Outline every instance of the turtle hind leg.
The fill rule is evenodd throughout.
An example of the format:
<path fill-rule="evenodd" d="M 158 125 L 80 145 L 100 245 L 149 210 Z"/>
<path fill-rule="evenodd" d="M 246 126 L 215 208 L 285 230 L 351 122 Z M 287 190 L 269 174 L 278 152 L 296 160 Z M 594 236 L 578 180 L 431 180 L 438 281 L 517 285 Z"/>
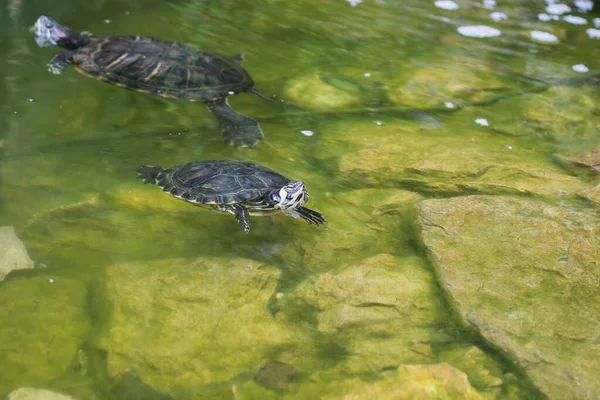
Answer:
<path fill-rule="evenodd" d="M 136 170 L 138 173 L 138 178 L 143 179 L 145 183 L 149 183 L 156 184 L 158 176 L 163 170 L 163 168 L 159 166 L 142 166 Z"/>
<path fill-rule="evenodd" d="M 300 206 L 288 213 L 294 217 L 300 217 L 310 224 L 321 225 L 325 223 L 326 221 L 323 215 L 316 211 Z"/>
<path fill-rule="evenodd" d="M 237 147 L 251 147 L 263 139 L 264 136 L 257 121 L 233 110 L 228 103 L 226 98 L 206 102 L 208 109 L 215 115 L 222 127 L 225 143 Z"/>
<path fill-rule="evenodd" d="M 60 74 L 63 70 L 69 66 L 73 59 L 75 52 L 73 51 L 67 51 L 57 55 L 50 60 L 47 65 L 48 71 L 54 74 Z"/>

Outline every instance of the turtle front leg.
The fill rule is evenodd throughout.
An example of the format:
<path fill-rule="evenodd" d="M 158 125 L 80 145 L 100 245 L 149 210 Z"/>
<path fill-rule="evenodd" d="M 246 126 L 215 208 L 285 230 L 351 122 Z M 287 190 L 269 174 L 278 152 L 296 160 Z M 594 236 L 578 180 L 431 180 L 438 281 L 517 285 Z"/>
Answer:
<path fill-rule="evenodd" d="M 207 101 L 206 104 L 208 108 L 217 118 L 222 127 L 225 143 L 237 147 L 250 147 L 262 140 L 264 136 L 257 121 L 233 110 L 229 105 L 226 99 L 216 99 L 218 100 Z"/>
<path fill-rule="evenodd" d="M 326 221 L 323 215 L 318 212 L 305 207 L 300 206 L 292 210 L 287 212 L 287 213 L 293 217 L 300 217 L 310 224 L 321 225 L 325 223 Z"/>
<path fill-rule="evenodd" d="M 73 60 L 73 57 L 76 51 L 67 51 L 57 55 L 48 62 L 47 67 L 49 72 L 55 74 L 59 74 L 67 67 L 68 67 Z"/>
<path fill-rule="evenodd" d="M 240 226 L 244 231 L 247 234 L 250 230 L 249 213 L 247 208 L 241 205 L 237 204 L 232 206 L 235 215 L 238 222 Z"/>
<path fill-rule="evenodd" d="M 247 208 L 239 204 L 232 205 L 215 205 L 214 208 L 218 211 L 227 213 L 235 215 L 239 225 L 243 229 L 245 233 L 248 233 L 250 229 L 249 213 Z"/>

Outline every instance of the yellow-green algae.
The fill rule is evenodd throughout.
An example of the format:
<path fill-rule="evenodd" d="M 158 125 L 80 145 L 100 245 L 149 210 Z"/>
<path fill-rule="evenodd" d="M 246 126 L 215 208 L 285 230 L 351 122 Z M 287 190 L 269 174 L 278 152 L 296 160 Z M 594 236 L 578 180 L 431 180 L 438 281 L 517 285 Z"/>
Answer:
<path fill-rule="evenodd" d="M 159 1 L 122 3 L 112 0 L 84 7 L 72 2 L 53 4 L 53 16 L 71 27 L 95 32 L 145 34 L 188 43 L 229 54 L 246 51 L 245 65 L 264 94 L 276 94 L 279 107 L 247 94 L 229 100 L 236 109 L 259 120 L 267 138 L 255 149 L 233 150 L 223 146 L 219 125 L 202 104 L 171 101 L 122 90 L 85 77 L 69 69 L 59 76 L 48 75 L 44 66 L 57 50 L 36 48 L 26 28 L 39 12 L 27 5 L 16 19 L 1 13 L 0 50 L 15 42 L 8 55 L 0 123 L 0 218 L 23 238 L 34 260 L 47 268 L 11 276 L 0 287 L 0 293 L 18 279 L 48 279 L 47 273 L 59 271 L 82 289 L 92 278 L 100 284 L 87 295 L 96 306 L 86 310 L 95 339 L 72 339 L 55 366 L 34 383 L 87 400 L 141 396 L 146 399 L 185 398 L 360 398 L 371 392 L 380 398 L 404 396 L 523 398 L 544 397 L 526 379 L 531 362 L 487 346 L 497 341 L 470 335 L 469 324 L 454 321 L 457 304 L 441 295 L 427 262 L 421 256 L 414 206 L 424 198 L 475 193 L 527 195 L 566 207 L 565 228 L 589 227 L 597 208 L 597 182 L 554 161 L 598 149 L 597 95 L 591 74 L 599 67 L 596 47 L 580 27 L 543 24 L 531 3 L 505 5 L 508 15 L 534 16 L 524 24 L 512 18 L 502 23 L 503 37 L 491 40 L 467 39 L 456 34 L 455 26 L 488 17 L 489 10 L 463 2 L 454 15 L 419 0 L 363 2 L 353 7 L 346 1 L 174 2 L 167 8 Z M 251 235 L 243 235 L 233 217 L 196 209 L 136 180 L 134 169 L 143 164 L 175 165 L 194 160 L 220 158 L 254 161 L 306 182 L 312 197 L 309 205 L 326 214 L 329 224 L 320 229 L 286 217 L 253 219 Z M 207 343 L 207 327 L 184 325 L 195 317 L 215 322 L 205 309 L 222 310 L 238 297 L 247 303 L 238 325 L 225 318 L 226 334 Z M 295 367 L 300 375 L 284 390 L 266 390 L 251 379 L 263 364 L 278 359 Z M 529 29 L 551 30 L 568 46 L 530 44 Z M 260 289 L 239 270 L 246 263 L 253 266 L 249 276 L 270 276 L 257 298 L 246 297 Z M 201 362 L 179 352 L 187 343 L 197 344 L 211 356 Z M 288 106 L 286 88 L 304 83 L 304 99 Z M 569 80 L 574 59 L 585 62 L 592 72 Z M 251 349 L 234 358 L 232 336 L 248 341 Z M 350 278 L 370 279 L 379 293 L 360 292 L 360 282 Z M 180 329 L 181 342 L 169 330 L 163 343 L 157 333 L 171 324 Z M 64 314 L 57 320 L 68 334 L 78 325 Z M 80 377 L 77 390 L 64 374 L 66 364 Z M 57 306 L 52 295 L 40 290 L 42 307 Z M 154 281 L 165 272 L 189 284 Z M 14 348 L 27 348 L 29 336 L 18 333 Z M 474 246 L 465 259 L 487 254 L 483 246 Z M 22 360 L 28 366 L 44 365 L 36 354 Z M 53 325 L 36 312 L 28 317 L 45 327 Z M 122 302 L 102 286 L 126 291 Z M 132 341 L 136 336 L 158 346 L 147 349 Z M 24 326 L 11 316 L 6 332 Z M 490 229 L 486 224 L 472 234 L 481 238 Z M 396 279 L 406 284 L 396 290 L 404 296 L 394 299 Z M 511 235 L 503 246 L 512 250 L 516 240 Z M 476 125 L 476 118 L 488 118 L 489 127 Z M 150 327 L 143 331 L 133 324 L 143 320 Z M 19 10 L 19 1 L 12 1 L 10 16 Z M 27 291 L 10 290 L 11 300 Z M 311 138 L 299 134 L 306 129 L 316 132 Z M 260 321 L 245 331 L 244 321 Z M 208 298 L 198 303 L 196 290 Z M 413 299 L 414 313 L 403 297 Z M 127 280 L 139 277 L 146 285 Z M 592 201 L 578 202 L 576 195 Z M 131 364 L 136 374 L 124 370 Z"/>
<path fill-rule="evenodd" d="M 520 363 L 548 398 L 561 399 L 568 392 L 575 398 L 593 398 L 600 388 L 597 378 L 597 316 L 600 312 L 600 296 L 597 291 L 600 274 L 598 259 L 600 244 L 597 233 L 599 221 L 591 215 L 552 206 L 542 202 L 508 197 L 468 196 L 442 200 L 425 200 L 420 207 L 420 224 L 423 230 L 423 238 L 440 279 L 454 306 L 466 324 L 471 326 L 489 341 L 506 352 Z"/>
<path fill-rule="evenodd" d="M 2 284 L 0 292 L 0 363 L 2 372 L 0 376 L 0 396 L 4 396 L 12 390 L 22 386 L 50 385 L 55 380 L 61 378 L 67 374 L 80 346 L 85 342 L 91 322 L 87 310 L 87 292 L 85 286 L 76 280 L 46 274 L 30 278 L 22 277 L 9 278 Z"/>

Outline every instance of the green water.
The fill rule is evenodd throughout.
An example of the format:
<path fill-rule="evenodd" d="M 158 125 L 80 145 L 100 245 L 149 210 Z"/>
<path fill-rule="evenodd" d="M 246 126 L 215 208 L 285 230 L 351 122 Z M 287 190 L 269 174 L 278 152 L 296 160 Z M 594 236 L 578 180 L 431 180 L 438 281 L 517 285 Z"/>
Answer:
<path fill-rule="evenodd" d="M 594 15 L 577 13 L 589 20 L 585 26 L 538 20 L 544 1 L 501 1 L 494 11 L 506 12 L 509 19 L 495 23 L 488 15 L 493 11 L 463 0 L 458 11 L 436 9 L 431 1 L 365 1 L 354 6 L 344 0 L 258 1 L 43 1 L 4 0 L 0 14 L 0 226 L 14 226 L 37 268 L 12 272 L 0 286 L 0 398 L 22 385 L 46 388 L 73 395 L 76 399 L 309 398 L 376 398 L 352 394 L 361 387 L 387 381 L 398 365 L 448 363 L 465 372 L 474 391 L 486 398 L 544 398 L 520 364 L 460 320 L 421 240 L 417 207 L 424 199 L 476 194 L 523 196 L 596 214 L 598 205 L 574 194 L 594 187 L 596 176 L 574 160 L 600 146 L 599 100 L 600 42 L 587 36 Z M 149 35 L 231 55 L 244 50 L 244 65 L 262 92 L 277 99 L 277 105 L 243 93 L 230 99 L 233 108 L 260 121 L 266 139 L 253 149 L 226 148 L 217 121 L 202 104 L 179 102 L 128 91 L 85 77 L 70 68 L 57 77 L 47 72 L 45 65 L 59 49 L 37 47 L 28 29 L 41 14 L 72 28 L 97 33 Z M 136 179 L 135 168 L 145 164 L 168 166 L 209 159 L 245 160 L 265 165 L 293 179 L 304 179 L 311 196 L 308 206 L 325 214 L 327 226 L 316 227 L 285 216 L 251 217 L 251 233 L 244 235 L 234 218 L 187 205 Z M 362 310 L 391 299 L 407 306 L 383 306 L 380 317 L 365 320 L 354 310 L 344 323 L 323 317 L 333 308 L 343 320 L 346 291 L 367 292 L 348 271 L 373 265 L 383 274 L 381 286 L 360 301 Z M 292 364 L 298 373 L 290 384 L 271 388 L 254 375 L 270 360 Z M 477 39 L 458 35 L 458 25 L 491 25 L 503 31 L 498 38 Z M 528 34 L 534 29 L 556 34 L 559 44 L 535 43 Z M 573 71 L 575 64 L 586 64 L 588 73 Z M 489 127 L 476 124 L 478 118 L 487 118 Z M 345 283 L 330 288 L 333 276 Z"/>

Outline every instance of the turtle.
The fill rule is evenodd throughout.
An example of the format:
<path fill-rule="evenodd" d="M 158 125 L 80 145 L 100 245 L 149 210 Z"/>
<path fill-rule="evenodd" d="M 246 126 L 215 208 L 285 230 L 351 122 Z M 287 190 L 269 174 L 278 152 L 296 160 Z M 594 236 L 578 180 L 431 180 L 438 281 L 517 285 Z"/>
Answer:
<path fill-rule="evenodd" d="M 296 218 L 300 217 L 310 224 L 321 225 L 325 223 L 323 214 L 302 206 L 310 199 L 303 181 L 293 181 L 267 167 L 248 162 L 224 160 L 213 161 L 196 161 L 164 169 L 160 166 L 150 165 L 141 166 L 137 169 L 138 177 L 146 183 L 155 184 L 174 197 L 198 206 L 207 206 L 216 211 L 235 215 L 240 226 L 247 234 L 250 229 L 249 215 L 262 216 L 283 213 Z"/>
<path fill-rule="evenodd" d="M 244 92 L 254 94 L 273 102 L 254 87 L 254 83 L 248 72 L 240 64 L 244 57 L 242 52 L 230 57 L 197 49 L 188 45 L 157 39 L 153 37 L 126 35 L 97 35 L 87 32 L 75 32 L 46 16 L 40 16 L 31 30 L 34 34 L 37 45 L 43 47 L 57 45 L 67 50 L 51 58 L 47 65 L 49 71 L 58 75 L 71 64 L 82 74 L 128 89 L 169 98 L 191 101 L 203 101 L 221 124 L 225 142 L 236 147 L 253 146 L 263 138 L 263 134 L 257 121 L 233 110 L 226 101 L 229 96 Z"/>

